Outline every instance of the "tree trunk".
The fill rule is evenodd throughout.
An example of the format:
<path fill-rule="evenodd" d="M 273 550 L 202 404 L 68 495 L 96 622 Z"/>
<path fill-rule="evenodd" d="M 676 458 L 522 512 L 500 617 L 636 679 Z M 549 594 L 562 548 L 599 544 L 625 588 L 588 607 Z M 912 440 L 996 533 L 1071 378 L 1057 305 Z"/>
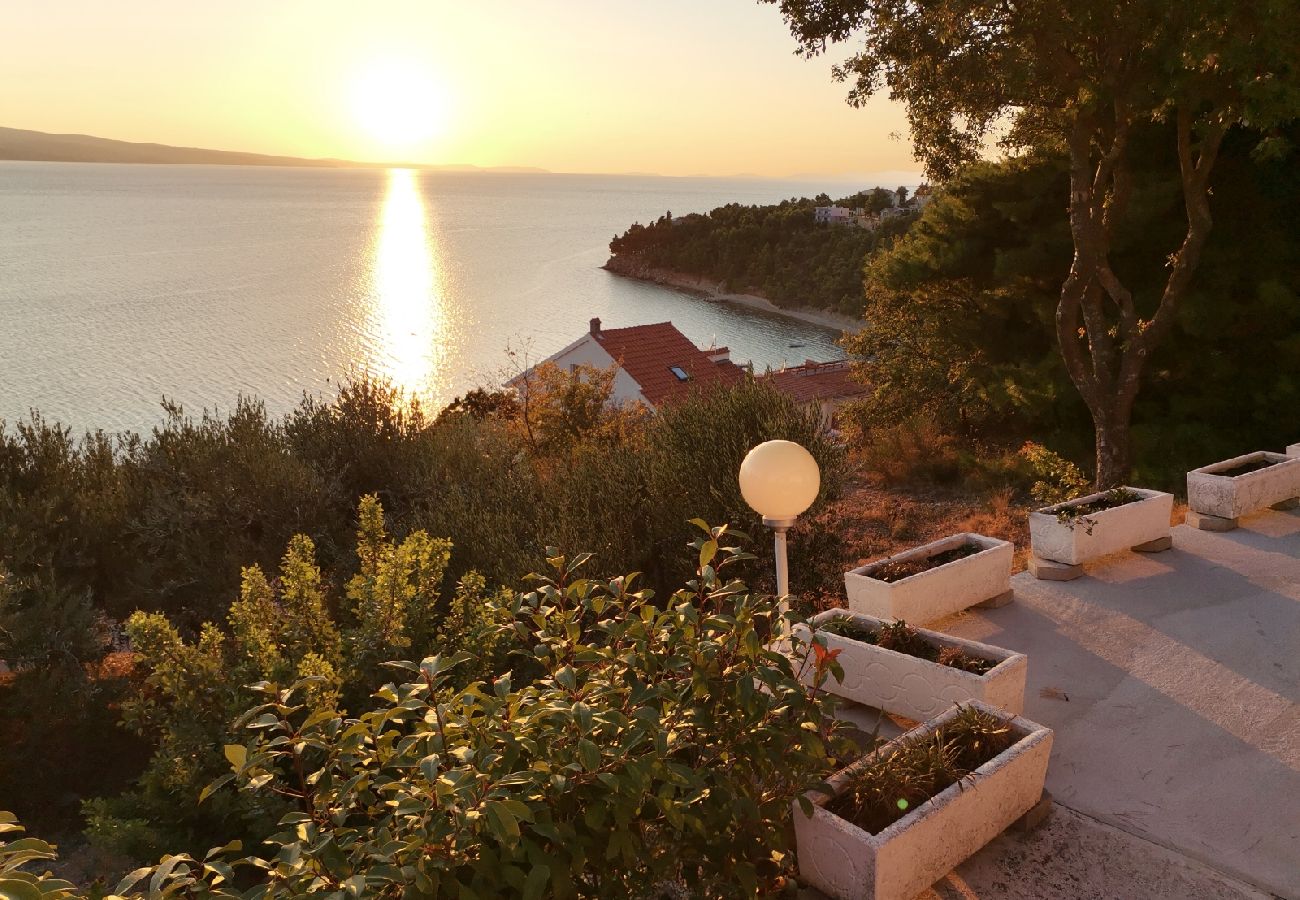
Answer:
<path fill-rule="evenodd" d="M 1097 489 L 1102 490 L 1122 485 L 1128 478 L 1132 463 L 1130 425 L 1129 419 L 1111 411 L 1110 415 L 1094 416 L 1096 465 L 1097 471 L 1095 482 Z"/>
<path fill-rule="evenodd" d="M 1170 258 L 1170 273 L 1153 316 L 1143 321 L 1131 293 L 1110 267 L 1110 245 L 1118 221 L 1124 217 L 1129 185 L 1126 154 L 1128 123 L 1118 106 L 1110 128 L 1099 128 L 1097 120 L 1082 115 L 1074 121 L 1069 139 L 1070 169 L 1069 221 L 1075 250 L 1070 272 L 1063 285 L 1055 319 L 1058 342 L 1068 374 L 1091 413 L 1095 429 L 1096 485 L 1099 490 L 1118 486 L 1128 479 L 1132 464 L 1130 428 L 1132 410 L 1146 362 L 1161 339 L 1171 330 L 1176 312 L 1186 294 L 1212 226 L 1207 182 L 1227 127 L 1220 125 L 1208 126 L 1198 147 L 1193 144 L 1193 116 L 1186 106 L 1177 111 L 1177 142 L 1187 229 L 1182 245 Z M 1109 135 L 1109 141 L 1097 141 L 1099 134 Z"/>

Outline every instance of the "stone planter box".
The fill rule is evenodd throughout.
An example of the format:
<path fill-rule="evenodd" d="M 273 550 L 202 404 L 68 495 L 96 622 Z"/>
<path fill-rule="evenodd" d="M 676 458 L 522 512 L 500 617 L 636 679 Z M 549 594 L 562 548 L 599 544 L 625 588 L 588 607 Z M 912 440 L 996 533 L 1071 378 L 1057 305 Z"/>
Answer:
<path fill-rule="evenodd" d="M 1267 507 L 1286 503 L 1300 496 L 1300 458 L 1264 451 L 1258 451 L 1187 472 L 1188 506 L 1196 514 L 1230 521 L 1222 524 L 1230 526 L 1242 515 Z M 1219 474 L 1243 464 L 1264 460 L 1272 462 L 1268 467 L 1236 476 Z"/>
<path fill-rule="evenodd" d="M 912 900 L 1037 805 L 1043 791 L 1053 737 L 1052 730 L 1019 717 L 1011 725 L 1020 740 L 975 771 L 972 777 L 949 787 L 874 836 L 823 807 L 830 798 L 816 790 L 805 795 L 814 805 L 810 818 L 796 802 L 794 809 L 798 868 L 802 880 L 838 900 Z M 907 733 L 831 777 L 829 784 L 838 794 L 858 771 L 880 754 L 890 755 L 900 742 L 927 735 L 957 714 L 956 709 Z"/>
<path fill-rule="evenodd" d="M 1058 513 L 1103 497 L 1105 492 L 1100 492 L 1030 513 L 1031 549 L 1036 559 L 1076 567 L 1087 561 L 1126 549 L 1134 548 L 1151 551 L 1167 549 L 1170 545 L 1170 521 L 1173 499 L 1171 494 L 1145 489 L 1125 488 L 1138 496 L 1139 500 L 1063 522 L 1058 519 Z M 1081 570 L 1070 574 L 1077 577 Z"/>
<path fill-rule="evenodd" d="M 981 603 L 997 604 L 1010 598 L 1010 581 L 1013 553 L 1013 545 L 1006 541 L 971 533 L 960 533 L 848 571 L 844 576 L 848 609 L 880 618 L 901 619 L 914 624 L 928 623 Z M 970 543 L 981 548 L 979 552 L 893 582 L 884 581 L 872 575 L 890 563 L 922 560 Z"/>
<path fill-rule="evenodd" d="M 949 711 L 955 704 L 977 700 L 1015 715 L 1023 711 L 1028 658 L 1023 654 L 919 628 L 917 632 L 928 641 L 941 647 L 956 647 L 973 656 L 997 662 L 993 668 L 980 675 L 827 632 L 820 632 L 828 650 L 841 650 L 836 660 L 844 670 L 843 682 L 828 676 L 820 689 L 919 723 Z M 846 618 L 874 631 L 886 623 L 879 619 L 835 608 L 813 617 L 807 625 L 796 626 L 796 633 L 806 642 L 811 642 L 811 631 L 836 618 Z M 811 684 L 814 676 L 812 662 L 794 661 L 805 683 Z"/>

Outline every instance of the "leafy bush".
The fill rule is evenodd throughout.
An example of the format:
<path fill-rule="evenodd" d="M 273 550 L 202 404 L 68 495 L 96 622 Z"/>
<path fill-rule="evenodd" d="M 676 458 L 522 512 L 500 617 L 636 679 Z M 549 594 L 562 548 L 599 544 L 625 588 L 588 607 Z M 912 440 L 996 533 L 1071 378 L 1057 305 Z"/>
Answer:
<path fill-rule="evenodd" d="M 520 395 L 517 415 L 511 419 L 517 432 L 536 456 L 543 458 L 565 458 L 581 447 L 626 444 L 631 438 L 646 413 L 640 405 L 610 404 L 618 368 L 615 364 L 605 368 L 582 364 L 565 371 L 552 362 L 543 362 L 522 374 L 517 381 Z"/>
<path fill-rule="evenodd" d="M 764 382 L 749 379 L 733 388 L 700 393 L 660 411 L 647 425 L 642 463 L 646 473 L 644 488 L 645 514 L 651 525 L 653 555 L 640 564 L 659 586 L 679 583 L 690 574 L 675 551 L 686 537 L 683 523 L 693 518 L 736 523 L 746 534 L 764 533 L 760 516 L 749 507 L 740 493 L 737 473 L 746 454 L 757 444 L 774 439 L 792 440 L 805 446 L 820 465 L 822 484 L 817 500 L 790 533 L 791 593 L 797 593 L 840 582 L 842 552 L 835 535 L 815 533 L 809 522 L 841 493 L 847 470 L 843 448 L 826 433 L 817 409 L 802 406 Z M 769 588 L 774 556 L 770 541 L 754 542 L 755 560 L 745 568 L 743 575 L 761 589 Z"/>
<path fill-rule="evenodd" d="M 207 623 L 191 643 L 161 614 L 138 612 L 126 624 L 144 681 L 135 694 L 123 703 L 123 722 L 137 734 L 154 738 L 158 747 L 136 788 L 119 797 L 89 804 L 90 838 L 108 850 L 140 858 L 150 856 L 168 845 L 196 847 L 220 835 L 264 834 L 285 807 L 274 795 L 224 795 L 196 809 L 192 798 L 225 767 L 220 748 L 230 739 L 232 723 L 247 706 L 247 684 L 311 679 L 303 701 L 314 711 L 332 713 L 344 704 L 363 704 L 382 681 L 380 664 L 396 655 L 431 652 L 440 628 L 449 646 L 458 649 L 477 636 L 484 638 L 488 652 L 477 659 L 480 676 L 492 674 L 485 668 L 502 663 L 502 648 L 497 625 L 484 617 L 493 609 L 484 580 L 473 574 L 466 576 L 451 603 L 451 617 L 439 591 L 452 546 L 417 530 L 398 543 L 387 538 L 379 500 L 372 496 L 361 499 L 357 537 L 360 571 L 347 583 L 347 613 L 335 617 L 310 538 L 300 534 L 291 539 L 274 583 L 256 565 L 244 569 L 239 599 L 229 608 L 228 631 Z"/>
<path fill-rule="evenodd" d="M 580 575 L 589 557 L 551 556 L 552 573 L 533 592 L 484 601 L 499 610 L 537 677 L 523 685 L 513 673 L 468 684 L 455 675 L 474 655 L 464 652 L 390 664 L 405 679 L 385 685 L 374 695 L 379 704 L 354 719 L 320 706 L 310 698 L 323 681 L 317 676 L 251 686 L 263 700 L 239 719 L 247 742 L 224 747 L 231 770 L 202 791 L 201 803 L 220 801 L 235 781 L 241 801 L 288 807 L 265 855 L 233 859 L 243 848 L 231 843 L 204 857 L 172 855 L 123 879 L 118 895 L 292 898 L 318 893 L 360 896 L 650 897 L 666 890 L 704 897 L 746 897 L 772 888 L 791 858 L 791 803 L 836 766 L 842 744 L 829 695 L 803 684 L 790 661 L 809 657 L 796 637 L 789 657 L 765 644 L 782 621 L 772 597 L 755 595 L 723 573 L 746 560 L 725 528 L 700 524 L 703 533 L 692 544 L 697 576 L 660 605 L 628 575 L 604 583 Z M 35 841 L 27 846 L 0 843 L 0 879 L 15 870 L 16 861 L 52 859 L 52 848 Z M 85 896 L 46 876 L 22 875 L 24 896 Z M 842 672 L 824 647 L 816 647 L 814 683 Z"/>
<path fill-rule="evenodd" d="M 12 684 L 0 684 L 0 808 L 17 809 L 37 828 L 49 827 L 51 810 L 76 809 L 96 771 L 116 773 L 92 790 L 110 792 L 139 772 L 162 732 L 153 726 L 122 733 L 111 728 L 125 675 L 92 678 L 118 621 L 138 610 L 161 615 L 182 645 L 200 647 L 204 622 L 225 622 L 232 599 L 241 596 L 243 567 L 273 571 L 294 535 L 306 536 L 329 614 L 344 631 L 355 626 L 347 584 L 363 567 L 354 538 L 357 497 L 376 494 L 397 536 L 423 531 L 456 539 L 440 569 L 438 614 L 489 585 L 512 585 L 544 564 L 547 545 L 588 547 L 594 551 L 593 572 L 643 571 L 649 587 L 668 591 L 690 572 L 675 560 L 695 515 L 758 529 L 758 518 L 741 502 L 734 478 L 747 448 L 771 437 L 804 442 L 824 468 L 824 499 L 838 491 L 841 452 L 823 437 L 813 416 L 768 387 L 752 384 L 689 398 L 657 416 L 600 408 L 598 428 L 531 447 L 514 412 L 489 397 L 474 399 L 468 408 L 431 420 L 382 381 L 343 384 L 331 402 L 308 398 L 286 418 L 273 420 L 259 403 L 242 398 L 229 414 L 189 417 L 176 407 L 150 436 L 88 436 L 80 441 L 38 417 L 11 430 L 0 426 L 0 562 L 10 574 L 11 594 L 0 615 L 11 637 L 32 646 L 4 652 L 31 663 Z M 798 589 L 839 578 L 835 535 L 817 535 L 806 524 L 791 535 L 792 573 Z M 107 833 L 141 835 L 111 823 L 154 818 L 131 797 L 118 809 L 88 808 Z M 772 565 L 764 541 L 743 574 L 762 586 Z M 329 651 L 293 659 L 292 665 L 340 675 Z M 375 644 L 363 640 L 356 653 L 372 669 L 383 656 Z M 422 653 L 436 637 L 418 622 L 412 645 Z M 194 769 L 179 784 L 221 757 L 212 753 L 181 763 Z M 343 672 L 340 702 L 349 707 L 357 701 Z M 557 378 L 557 398 L 586 397 Z M 54 708 L 58 717 L 25 714 Z M 571 421 L 561 407 L 555 422 Z M 393 647 L 393 657 L 415 652 Z"/>
<path fill-rule="evenodd" d="M 261 687 L 266 700 L 243 717 L 252 735 L 246 744 L 226 748 L 235 768 L 208 791 L 236 778 L 243 793 L 281 792 L 298 806 L 285 817 L 267 858 L 242 861 L 269 875 L 269 897 L 295 897 L 311 889 L 381 895 L 415 890 L 426 896 L 647 896 L 666 885 L 681 885 L 694 896 L 749 896 L 772 883 L 790 852 L 788 822 L 792 801 L 834 765 L 835 737 L 826 697 L 801 685 L 787 657 L 763 646 L 778 620 L 772 598 L 757 597 L 720 574 L 743 559 L 723 528 L 708 529 L 694 544 L 700 566 L 697 577 L 659 606 L 628 577 L 597 583 L 578 574 L 587 557 L 552 557 L 553 575 L 509 604 L 515 633 L 544 672 L 528 686 L 515 686 L 511 675 L 453 690 L 451 675 L 471 654 L 392 664 L 409 679 L 378 691 L 379 707 L 353 720 L 318 714 L 300 699 L 307 685 Z"/>
<path fill-rule="evenodd" d="M 110 637 L 105 617 L 91 605 L 89 588 L 69 586 L 50 570 L 22 576 L 7 572 L 0 561 L 0 657 L 12 671 L 0 677 L 0 790 L 6 805 L 58 828 L 76 827 L 80 795 L 93 791 L 117 791 L 138 774 L 139 761 L 148 750 L 118 728 L 116 705 L 126 689 L 125 669 L 118 658 L 103 659 Z"/>
<path fill-rule="evenodd" d="M 78 896 L 74 885 L 47 872 L 35 874 L 29 871 L 31 864 L 56 859 L 55 846 L 34 838 L 20 838 L 8 841 L 5 836 L 21 834 L 24 830 L 12 813 L 0 810 L 0 896 L 17 900 L 58 900 Z"/>
<path fill-rule="evenodd" d="M 1029 477 L 1035 479 L 1030 491 L 1035 500 L 1045 506 L 1058 504 L 1091 492 L 1091 482 L 1077 465 L 1055 453 L 1044 446 L 1033 442 L 1026 442 L 1018 454 L 1027 466 Z"/>
<path fill-rule="evenodd" d="M 941 425 L 932 416 L 921 414 L 899 421 L 864 424 L 859 415 L 872 408 L 871 401 L 852 403 L 846 416 L 854 425 L 856 455 L 864 471 L 878 477 L 891 484 L 903 484 L 928 481 L 943 483 L 953 481 L 961 473 L 962 461 L 952 430 Z"/>

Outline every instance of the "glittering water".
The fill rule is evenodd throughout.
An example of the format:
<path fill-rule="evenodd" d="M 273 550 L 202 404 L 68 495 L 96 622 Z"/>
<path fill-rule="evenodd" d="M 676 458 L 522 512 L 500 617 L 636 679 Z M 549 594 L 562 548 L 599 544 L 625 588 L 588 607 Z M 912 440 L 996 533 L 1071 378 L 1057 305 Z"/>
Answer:
<path fill-rule="evenodd" d="M 164 395 L 195 412 L 204 407 L 228 408 L 239 393 L 259 396 L 276 413 L 294 405 L 304 392 L 329 393 L 338 377 L 365 371 L 386 375 L 436 404 L 476 385 L 500 383 L 508 346 L 540 358 L 571 342 L 599 315 L 607 328 L 669 319 L 699 344 L 728 344 L 736 360 L 768 365 L 837 357 L 833 333 L 808 325 L 617 277 L 601 270 L 610 237 L 634 221 L 709 209 L 728 202 L 773 202 L 785 197 L 858 187 L 741 180 L 182 166 L 0 163 L 0 419 L 15 420 L 32 408 L 77 428 L 146 429 L 160 420 Z"/>

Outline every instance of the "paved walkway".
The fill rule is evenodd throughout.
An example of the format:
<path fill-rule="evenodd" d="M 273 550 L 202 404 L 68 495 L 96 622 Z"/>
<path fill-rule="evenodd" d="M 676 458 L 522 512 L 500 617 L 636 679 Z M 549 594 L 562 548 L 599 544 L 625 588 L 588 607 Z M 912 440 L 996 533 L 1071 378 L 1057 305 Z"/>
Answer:
<path fill-rule="evenodd" d="M 1090 565 L 1084 578 L 1064 583 L 1038 581 L 1025 572 L 1012 579 L 1017 601 L 1000 609 L 964 613 L 928 627 L 1029 654 L 1025 716 L 1057 731 L 1047 785 L 1060 807 L 1051 824 L 1026 840 L 1004 835 L 935 888 L 938 897 L 1108 897 L 1281 897 L 1300 900 L 1300 512 L 1267 512 L 1242 519 L 1239 530 L 1215 534 L 1177 526 L 1172 550 L 1150 555 L 1123 553 Z"/>

